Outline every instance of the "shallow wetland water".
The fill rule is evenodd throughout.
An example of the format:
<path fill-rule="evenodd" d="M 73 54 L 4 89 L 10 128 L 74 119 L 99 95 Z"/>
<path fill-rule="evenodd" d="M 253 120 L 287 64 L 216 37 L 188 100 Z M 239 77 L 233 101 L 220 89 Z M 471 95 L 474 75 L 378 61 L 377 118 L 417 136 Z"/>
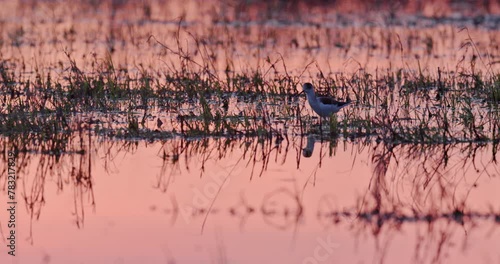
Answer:
<path fill-rule="evenodd" d="M 144 1 L 13 1 L 3 0 L 0 15 L 0 144 L 3 156 L 0 171 L 0 263 L 434 263 L 500 263 L 500 193 L 498 154 L 500 138 L 500 4 L 493 1 L 469 2 L 423 1 L 390 5 L 352 1 Z M 303 83 L 311 82 L 323 93 L 352 103 L 331 118 L 320 122 L 301 93 Z"/>

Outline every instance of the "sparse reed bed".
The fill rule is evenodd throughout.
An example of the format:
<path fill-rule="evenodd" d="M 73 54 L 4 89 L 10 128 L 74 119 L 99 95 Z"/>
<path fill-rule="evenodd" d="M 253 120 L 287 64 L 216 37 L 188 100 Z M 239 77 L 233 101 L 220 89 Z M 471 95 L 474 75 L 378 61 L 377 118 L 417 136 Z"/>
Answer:
<path fill-rule="evenodd" d="M 76 22 L 64 30 L 59 29 L 56 22 L 47 23 L 48 29 L 52 25 L 53 43 L 31 38 L 41 29 L 34 27 L 5 26 L 0 32 L 7 31 L 10 42 L 1 42 L 0 48 L 15 56 L 8 58 L 0 53 L 0 82 L 1 88 L 0 131 L 1 135 L 44 140 L 62 134 L 78 133 L 83 129 L 105 138 L 142 139 L 151 140 L 174 137 L 243 137 L 276 138 L 322 132 L 333 140 L 344 139 L 374 140 L 397 144 L 408 143 L 428 144 L 462 142 L 498 142 L 500 137 L 499 105 L 500 99 L 500 79 L 495 54 L 495 28 L 483 34 L 490 34 L 490 44 L 476 44 L 467 28 L 458 31 L 435 20 L 436 29 L 432 32 L 404 18 L 399 22 L 413 27 L 396 26 L 394 18 L 381 24 L 356 26 L 345 23 L 340 28 L 316 23 L 308 16 L 293 17 L 297 23 L 280 22 L 261 27 L 240 20 L 220 22 L 217 18 L 227 15 L 212 11 L 213 20 L 199 28 L 185 20 L 164 21 L 166 36 L 143 33 L 156 30 L 150 14 L 135 20 L 131 19 L 128 33 L 118 28 L 115 6 L 111 6 L 110 15 L 107 21 L 110 30 L 105 36 L 86 34 L 93 31 Z M 311 81 L 324 92 L 342 99 L 349 97 L 355 102 L 320 128 L 316 118 L 299 93 L 304 81 Z M 28 40 L 30 45 L 53 46 L 62 59 L 51 65 L 35 64 L 27 75 L 25 56 L 17 56 L 27 45 Z M 144 64 L 146 60 L 134 59 L 126 65 L 112 61 L 121 43 L 123 50 L 148 51 L 154 63 Z M 384 68 L 365 67 L 349 55 L 366 50 L 366 64 L 373 57 L 385 57 L 391 62 Z M 287 55 L 299 52 L 308 62 L 297 71 L 296 63 L 290 68 L 288 58 L 275 50 L 276 45 Z M 93 51 L 76 60 L 79 53 L 70 48 L 59 49 L 59 42 L 68 47 L 83 43 Z M 339 72 L 324 69 L 333 59 L 346 61 L 345 71 Z M 437 50 L 460 53 L 441 64 L 436 64 L 437 59 L 447 57 Z M 245 66 L 237 52 L 256 58 Z M 333 56 L 324 63 L 322 56 L 331 52 Z M 443 36 L 442 41 L 433 35 L 435 31 Z M 462 39 L 458 48 L 455 40 L 459 35 Z M 446 65 L 452 60 L 455 67 L 433 65 Z"/>
<path fill-rule="evenodd" d="M 115 68 L 110 58 L 96 64 L 91 74 L 80 69 L 75 61 L 67 54 L 72 67 L 56 79 L 49 75 L 36 74 L 35 80 L 18 78 L 6 63 L 1 66 L 0 73 L 3 88 L 2 112 L 0 118 L 0 131 L 5 135 L 36 135 L 41 140 L 63 133 L 76 133 L 81 126 L 72 124 L 79 120 L 91 127 L 99 136 L 153 138 L 177 136 L 192 137 L 265 137 L 317 133 L 311 118 L 313 114 L 298 95 L 300 88 L 300 76 L 293 76 L 275 71 L 273 75 L 266 78 L 261 73 L 272 67 L 273 63 L 245 74 L 231 74 L 227 72 L 222 76 L 210 71 L 207 65 L 201 66 L 186 58 L 178 69 L 161 73 L 145 70 L 134 75 Z M 432 73 L 412 73 L 403 69 L 374 74 L 359 70 L 351 76 L 344 74 L 321 74 L 316 82 L 331 94 L 355 99 L 355 103 L 330 122 L 328 135 L 337 138 L 372 138 L 380 141 L 398 143 L 440 143 L 486 141 L 499 142 L 500 121 L 498 105 L 500 101 L 500 73 L 472 73 L 473 64 L 459 72 L 444 72 L 439 69 Z M 80 120 L 79 113 L 92 113 L 93 118 Z M 117 121 L 119 116 L 126 117 L 122 122 Z"/>

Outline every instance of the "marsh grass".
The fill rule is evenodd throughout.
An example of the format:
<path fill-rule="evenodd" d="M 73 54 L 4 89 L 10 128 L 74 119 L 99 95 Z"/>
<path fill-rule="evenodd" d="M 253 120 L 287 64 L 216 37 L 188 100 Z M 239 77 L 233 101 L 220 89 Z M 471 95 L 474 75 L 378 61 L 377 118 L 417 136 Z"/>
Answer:
<path fill-rule="evenodd" d="M 82 123 L 99 136 L 152 140 L 177 136 L 198 138 L 209 137 L 235 137 L 282 138 L 288 135 L 301 135 L 318 132 L 305 101 L 298 96 L 301 84 L 308 75 L 321 91 L 337 98 L 354 98 L 353 104 L 331 119 L 326 128 L 331 139 L 364 139 L 396 143 L 422 143 L 426 144 L 462 142 L 498 142 L 500 126 L 498 107 L 500 100 L 500 73 L 495 71 L 493 58 L 482 53 L 466 29 L 458 31 L 467 37 L 458 51 L 463 55 L 454 68 L 432 67 L 424 63 L 426 58 L 434 56 L 440 42 L 431 35 L 410 31 L 410 37 L 403 43 L 397 30 L 390 27 L 375 27 L 360 40 L 353 34 L 343 32 L 342 39 L 335 39 L 327 29 L 327 39 L 346 52 L 358 42 L 366 46 L 368 54 L 382 53 L 400 59 L 405 67 L 367 70 L 359 62 L 353 61 L 357 68 L 350 72 L 333 73 L 331 69 L 327 71 L 314 61 L 306 64 L 301 72 L 289 72 L 285 58 L 280 54 L 259 58 L 257 65 L 237 70 L 236 58 L 229 55 L 223 58 L 224 70 L 220 71 L 220 53 L 234 54 L 237 42 L 227 28 L 231 25 L 214 23 L 210 29 L 225 34 L 226 42 L 220 40 L 217 35 L 199 36 L 186 30 L 185 21 L 179 19 L 172 34 L 173 42 L 165 43 L 151 34 L 147 39 L 148 48 L 160 50 L 163 71 L 138 63 L 135 72 L 113 61 L 113 50 L 108 50 L 101 59 L 95 54 L 79 64 L 70 50 L 64 50 L 65 62 L 59 62 L 61 71 L 57 76 L 40 66 L 35 68 L 33 75 L 21 75 L 23 60 L 3 60 L 0 64 L 0 84 L 2 88 L 2 106 L 0 118 L 0 132 L 4 135 L 34 135 L 42 139 L 61 133 L 76 133 Z M 302 47 L 310 53 L 324 48 L 321 27 L 317 25 L 306 35 L 305 44 L 295 39 L 292 46 Z M 26 31 L 22 28 L 11 31 L 12 46 L 22 45 Z M 411 53 L 415 47 L 411 37 L 419 39 L 425 50 L 423 54 L 413 57 L 403 56 Z M 127 37 L 114 33 L 109 36 L 109 42 L 127 41 Z M 78 33 L 72 25 L 67 31 L 73 42 Z M 272 30 L 264 31 L 258 30 L 260 38 L 277 33 Z M 94 119 L 79 120 L 82 113 L 90 113 Z M 269 49 L 268 42 L 261 42 L 257 48 Z M 145 7 L 144 16 L 150 20 L 150 7 Z M 375 32 L 383 32 L 381 39 Z"/>
<path fill-rule="evenodd" d="M 5 134 L 35 133 L 46 137 L 51 134 L 76 132 L 71 124 L 77 112 L 109 113 L 114 112 L 127 113 L 127 124 L 120 133 L 109 133 L 108 129 L 106 135 L 128 135 L 140 137 L 153 129 L 147 125 L 147 117 L 161 112 L 172 117 L 169 121 L 170 127 L 166 130 L 156 130 L 157 133 L 176 134 L 187 137 L 226 136 L 266 137 L 281 135 L 281 131 L 307 132 L 312 123 L 304 121 L 296 115 L 304 115 L 304 101 L 298 97 L 298 79 L 286 73 L 275 72 L 272 79 L 265 79 L 260 68 L 248 75 L 237 74 L 220 78 L 209 71 L 208 64 L 201 68 L 188 59 L 180 67 L 158 79 L 155 74 L 144 70 L 135 76 L 115 68 L 110 58 L 95 64 L 94 72 L 86 73 L 80 69 L 74 60 L 67 54 L 71 67 L 62 79 L 54 80 L 49 73 L 46 77 L 37 74 L 35 80 L 18 80 L 5 64 L 0 69 L 2 85 L 8 88 L 4 93 L 2 120 L 0 129 Z M 388 142 L 413 143 L 441 143 L 477 141 L 499 141 L 499 124 L 498 109 L 500 76 L 477 73 L 472 75 L 464 72 L 443 72 L 438 67 L 436 76 L 419 71 L 417 75 L 405 74 L 403 69 L 373 75 L 361 70 L 350 76 L 344 74 L 324 75 L 321 71 L 319 83 L 329 85 L 329 92 L 354 97 L 356 102 L 344 111 L 344 115 L 331 117 L 328 129 L 332 138 L 348 138 L 373 137 Z M 273 68 L 278 61 L 270 63 L 269 69 Z M 192 110 L 182 113 L 181 108 Z M 188 54 L 181 54 L 182 59 Z M 471 71 L 472 67 L 463 71 Z"/>

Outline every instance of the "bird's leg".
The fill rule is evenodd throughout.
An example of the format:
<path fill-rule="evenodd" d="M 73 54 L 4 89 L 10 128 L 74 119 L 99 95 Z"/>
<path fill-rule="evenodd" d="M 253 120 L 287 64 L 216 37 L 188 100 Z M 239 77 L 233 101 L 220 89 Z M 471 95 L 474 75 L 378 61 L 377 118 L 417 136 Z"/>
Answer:
<path fill-rule="evenodd" d="M 320 133 L 321 138 L 323 134 L 322 133 L 322 119 L 323 119 L 320 115 L 319 121 Z"/>

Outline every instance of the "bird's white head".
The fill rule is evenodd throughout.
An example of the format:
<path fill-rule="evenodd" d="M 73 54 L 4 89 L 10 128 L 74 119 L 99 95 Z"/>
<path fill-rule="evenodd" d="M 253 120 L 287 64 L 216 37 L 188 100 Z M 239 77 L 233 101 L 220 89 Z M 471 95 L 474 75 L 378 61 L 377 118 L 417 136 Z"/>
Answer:
<path fill-rule="evenodd" d="M 304 83 L 302 87 L 304 92 L 309 96 L 314 95 L 314 88 L 312 84 L 310 83 Z"/>

